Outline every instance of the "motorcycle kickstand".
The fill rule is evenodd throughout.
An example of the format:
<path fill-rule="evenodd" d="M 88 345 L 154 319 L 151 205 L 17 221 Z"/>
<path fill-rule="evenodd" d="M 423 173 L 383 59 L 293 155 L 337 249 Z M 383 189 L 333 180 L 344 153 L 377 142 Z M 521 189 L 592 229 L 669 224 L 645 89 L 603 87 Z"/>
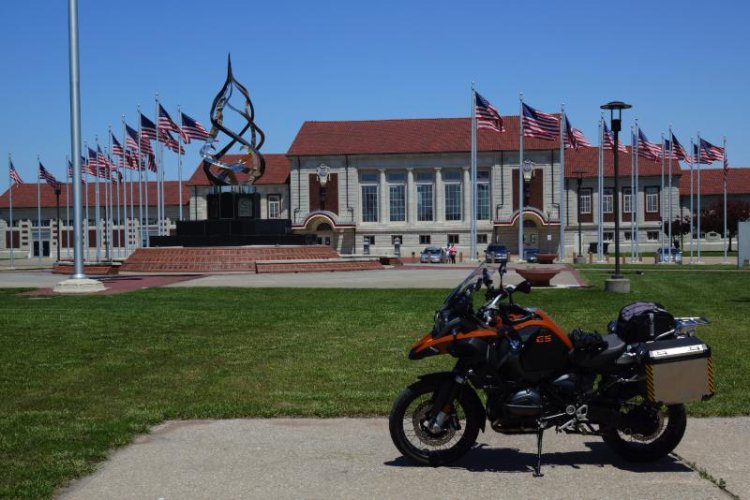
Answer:
<path fill-rule="evenodd" d="M 537 432 L 537 460 L 534 473 L 533 472 L 533 477 L 542 477 L 545 475 L 541 473 L 541 465 L 542 447 L 544 428 L 540 425 Z"/>

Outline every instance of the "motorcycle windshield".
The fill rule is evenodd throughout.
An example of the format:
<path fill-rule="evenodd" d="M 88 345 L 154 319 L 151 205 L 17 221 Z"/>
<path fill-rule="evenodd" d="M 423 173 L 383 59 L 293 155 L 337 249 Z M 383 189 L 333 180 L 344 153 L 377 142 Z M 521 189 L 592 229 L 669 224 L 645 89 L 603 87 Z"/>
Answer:
<path fill-rule="evenodd" d="M 476 290 L 477 281 L 482 279 L 487 272 L 491 278 L 494 273 L 496 271 L 485 264 L 487 263 L 481 263 L 456 287 L 451 292 L 446 298 L 443 304 L 444 306 L 448 306 L 454 302 L 459 297 L 463 296 L 470 288 L 472 295 Z"/>

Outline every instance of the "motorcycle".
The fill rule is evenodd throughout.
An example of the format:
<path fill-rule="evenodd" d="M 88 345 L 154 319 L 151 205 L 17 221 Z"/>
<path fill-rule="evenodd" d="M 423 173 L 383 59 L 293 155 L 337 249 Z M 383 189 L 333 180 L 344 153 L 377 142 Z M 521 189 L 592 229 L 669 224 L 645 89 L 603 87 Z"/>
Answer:
<path fill-rule="evenodd" d="M 492 430 L 504 434 L 532 434 L 537 436 L 537 457 L 533 476 L 541 476 L 543 432 L 553 427 L 559 432 L 599 436 L 614 452 L 630 461 L 654 461 L 670 453 L 680 443 L 686 428 L 685 402 L 710 398 L 715 392 L 710 348 L 694 335 L 696 326 L 710 323 L 703 317 L 675 318 L 657 303 L 635 303 L 621 309 L 618 320 L 610 322 L 607 336 L 575 330 L 568 336 L 541 308 L 523 307 L 514 302 L 516 292 L 529 293 L 532 287 L 526 280 L 516 286 L 502 284 L 506 266 L 495 269 L 481 263 L 452 291 L 435 314 L 433 330 L 412 346 L 408 358 L 412 360 L 447 354 L 457 359 L 452 371 L 424 374 L 395 398 L 389 418 L 390 435 L 396 447 L 406 457 L 417 464 L 438 466 L 454 462 L 470 450 L 488 421 Z M 485 290 L 485 302 L 475 308 L 475 299 L 482 286 Z M 499 285 L 495 287 L 494 271 L 500 271 Z M 485 393 L 484 404 L 477 391 Z"/>

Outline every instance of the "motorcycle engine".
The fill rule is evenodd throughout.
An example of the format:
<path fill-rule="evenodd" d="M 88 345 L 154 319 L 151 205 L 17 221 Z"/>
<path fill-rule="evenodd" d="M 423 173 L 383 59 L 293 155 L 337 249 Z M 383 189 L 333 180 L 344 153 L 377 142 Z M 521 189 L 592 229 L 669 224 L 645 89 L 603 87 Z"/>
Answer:
<path fill-rule="evenodd" d="M 541 415 L 542 411 L 542 399 L 540 394 L 537 389 L 531 388 L 527 388 L 516 392 L 509 397 L 505 402 L 503 406 L 504 414 L 508 416 L 517 417 L 535 417 Z"/>

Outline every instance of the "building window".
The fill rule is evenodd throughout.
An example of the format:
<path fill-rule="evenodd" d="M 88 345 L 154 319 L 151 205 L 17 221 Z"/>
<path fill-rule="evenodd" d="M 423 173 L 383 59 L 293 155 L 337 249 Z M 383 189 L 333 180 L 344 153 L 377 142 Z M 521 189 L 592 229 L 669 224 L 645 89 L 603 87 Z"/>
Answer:
<path fill-rule="evenodd" d="M 623 234 L 624 241 L 631 241 L 631 232 L 629 231 L 625 231 Z"/>
<path fill-rule="evenodd" d="M 580 190 L 580 205 L 579 209 L 581 214 L 592 214 L 592 188 L 585 188 Z"/>
<path fill-rule="evenodd" d="M 646 212 L 651 213 L 655 213 L 659 211 L 658 196 L 658 187 L 646 187 Z"/>
<path fill-rule="evenodd" d="M 479 171 L 477 174 L 477 220 L 490 220 L 490 175 L 488 171 Z"/>
<path fill-rule="evenodd" d="M 389 217 L 391 222 L 406 222 L 406 202 L 405 195 L 406 191 L 405 180 L 405 174 L 401 173 L 392 173 L 388 175 L 389 191 L 389 199 L 390 215 Z"/>
<path fill-rule="evenodd" d="M 398 240 L 399 244 L 403 244 L 403 235 L 391 235 L 391 244 L 394 245 L 395 245 L 397 240 Z"/>
<path fill-rule="evenodd" d="M 602 212 L 609 214 L 613 213 L 613 188 L 604 188 L 603 195 L 602 208 Z"/>
<path fill-rule="evenodd" d="M 650 241 L 657 241 L 659 238 L 659 231 L 647 231 L 647 240 Z"/>
<path fill-rule="evenodd" d="M 614 239 L 614 233 L 610 231 L 604 231 L 603 234 L 603 241 L 612 242 Z"/>
<path fill-rule="evenodd" d="M 369 244 L 370 246 L 374 246 L 375 244 L 375 236 L 373 235 L 366 235 L 364 236 L 363 237 L 363 243 Z"/>
<path fill-rule="evenodd" d="M 459 235 L 457 234 L 448 234 L 447 236 L 448 240 L 448 244 L 459 244 Z"/>
<path fill-rule="evenodd" d="M 362 209 L 362 222 L 378 222 L 378 178 L 376 173 L 364 173 L 361 175 Z"/>
<path fill-rule="evenodd" d="M 443 176 L 444 183 L 445 209 L 445 220 L 448 221 L 462 220 L 462 200 L 461 175 L 461 171 L 446 171 Z"/>
<path fill-rule="evenodd" d="M 275 218 L 279 218 L 281 214 L 281 196 L 277 194 L 269 194 L 267 198 L 268 218 L 271 219 Z"/>
<path fill-rule="evenodd" d="M 488 241 L 488 235 L 486 234 L 477 234 L 477 243 L 480 244 L 486 244 Z"/>
<path fill-rule="evenodd" d="M 433 210 L 433 176 L 432 172 L 420 172 L 416 174 L 417 192 L 417 221 L 431 221 L 434 219 Z"/>
<path fill-rule="evenodd" d="M 429 235 L 419 235 L 419 244 L 422 245 L 424 244 L 429 245 L 431 242 L 431 236 Z"/>
<path fill-rule="evenodd" d="M 633 208 L 632 201 L 632 192 L 630 187 L 626 187 L 622 189 L 623 197 L 623 213 L 631 213 Z"/>

